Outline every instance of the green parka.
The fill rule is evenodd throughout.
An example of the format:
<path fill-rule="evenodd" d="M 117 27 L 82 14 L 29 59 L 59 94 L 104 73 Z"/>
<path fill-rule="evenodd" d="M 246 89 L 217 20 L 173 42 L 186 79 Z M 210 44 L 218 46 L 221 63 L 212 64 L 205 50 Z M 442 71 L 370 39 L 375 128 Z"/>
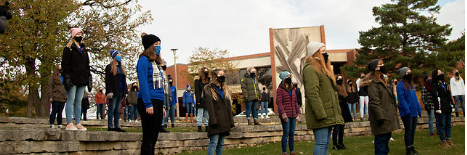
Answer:
<path fill-rule="evenodd" d="M 241 81 L 241 87 L 243 95 L 247 98 L 247 101 L 251 101 L 260 100 L 261 96 L 261 92 L 259 89 L 258 84 L 258 80 L 255 75 L 254 79 L 255 79 L 254 81 L 248 73 L 246 73 Z"/>
<path fill-rule="evenodd" d="M 313 66 L 307 63 L 304 68 L 302 73 L 305 92 L 305 111 L 306 121 L 308 129 L 317 129 L 339 125 L 344 125 L 344 120 L 341 114 L 341 109 L 339 105 L 337 90 L 336 86 L 332 83 L 332 79 L 323 74 L 316 72 Z"/>

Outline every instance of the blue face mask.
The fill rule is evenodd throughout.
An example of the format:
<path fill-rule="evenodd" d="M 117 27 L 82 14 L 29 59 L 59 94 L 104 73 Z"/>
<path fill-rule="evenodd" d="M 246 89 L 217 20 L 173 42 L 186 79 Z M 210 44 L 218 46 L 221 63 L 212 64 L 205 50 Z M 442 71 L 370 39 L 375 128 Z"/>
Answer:
<path fill-rule="evenodd" d="M 155 46 L 155 51 L 156 55 L 159 55 L 161 50 L 161 46 Z"/>
<path fill-rule="evenodd" d="M 117 62 L 121 62 L 121 56 L 116 56 L 115 59 Z"/>

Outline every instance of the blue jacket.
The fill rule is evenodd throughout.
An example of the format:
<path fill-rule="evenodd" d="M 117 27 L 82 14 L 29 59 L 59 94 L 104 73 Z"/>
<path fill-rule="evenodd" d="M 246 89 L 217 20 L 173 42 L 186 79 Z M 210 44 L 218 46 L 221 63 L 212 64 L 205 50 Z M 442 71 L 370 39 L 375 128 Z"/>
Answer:
<path fill-rule="evenodd" d="M 170 89 L 172 94 L 171 98 L 172 96 L 172 99 L 170 103 L 168 104 L 171 105 L 176 105 L 176 104 L 178 100 L 177 94 L 177 90 L 175 86 L 171 86 Z"/>
<path fill-rule="evenodd" d="M 192 91 L 188 92 L 186 90 L 183 94 L 183 106 L 185 106 L 185 103 L 195 103 L 194 97 L 194 93 Z"/>
<path fill-rule="evenodd" d="M 421 116 L 422 112 L 421 107 L 418 100 L 416 93 L 416 91 L 411 88 L 410 89 L 410 93 L 404 86 L 402 78 L 399 83 L 396 88 L 397 88 L 397 93 L 398 97 L 399 105 L 400 116 L 409 116 L 414 117 Z"/>
<path fill-rule="evenodd" d="M 164 101 L 164 92 L 163 88 L 157 88 L 157 86 L 154 90 L 153 79 L 153 68 L 151 63 L 146 56 L 141 56 L 138 61 L 137 63 L 136 70 L 137 72 L 140 89 L 140 93 L 138 94 L 138 98 L 142 98 L 144 104 L 146 108 L 152 107 L 152 103 L 151 99 L 155 99 L 159 100 Z"/>

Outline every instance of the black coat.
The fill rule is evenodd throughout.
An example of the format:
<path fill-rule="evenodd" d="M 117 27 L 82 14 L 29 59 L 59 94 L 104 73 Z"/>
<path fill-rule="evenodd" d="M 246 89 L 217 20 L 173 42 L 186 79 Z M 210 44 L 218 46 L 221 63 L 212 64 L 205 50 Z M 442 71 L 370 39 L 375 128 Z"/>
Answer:
<path fill-rule="evenodd" d="M 82 106 L 81 104 L 82 108 L 83 109 L 89 109 L 89 98 L 87 97 L 83 97 L 82 100 Z"/>
<path fill-rule="evenodd" d="M 432 84 L 432 88 L 433 102 L 435 110 L 441 110 L 443 114 L 444 113 L 450 113 L 452 112 L 452 108 L 451 105 L 453 102 L 451 97 L 451 93 L 448 85 L 446 83 L 446 90 L 440 85 L 442 84 L 437 82 Z M 438 96 L 440 98 L 441 102 L 438 100 Z"/>
<path fill-rule="evenodd" d="M 356 91 L 354 92 L 349 92 L 347 91 L 348 96 L 347 97 L 347 102 L 350 103 L 357 103 L 359 101 L 359 97 L 358 92 L 354 89 L 356 89 L 355 87 L 351 88 Z"/>
<path fill-rule="evenodd" d="M 341 113 L 345 123 L 350 122 L 352 122 L 353 121 L 352 116 L 348 107 L 347 102 L 345 97 L 344 99 L 344 97 L 340 95 L 338 96 L 339 100 L 339 104 L 341 109 Z"/>
<path fill-rule="evenodd" d="M 70 77 L 71 83 L 74 85 L 88 85 L 91 76 L 89 62 L 90 64 L 89 59 L 87 51 L 84 44 L 80 45 L 82 49 L 81 52 L 80 52 L 75 44 L 71 44 L 71 49 L 67 47 L 64 48 L 62 57 L 62 61 L 61 66 L 63 71 L 63 75 L 67 75 L 67 73 Z"/>
<path fill-rule="evenodd" d="M 120 84 L 121 77 L 123 77 L 123 96 L 124 98 L 127 93 L 128 95 L 128 91 L 126 79 L 126 75 L 119 76 L 121 75 L 117 73 L 115 76 L 111 73 L 111 66 L 110 64 L 106 66 L 105 71 L 105 78 L 106 90 L 106 94 L 113 93 L 114 96 L 117 96 L 119 92 Z"/>
<path fill-rule="evenodd" d="M 196 108 L 206 108 L 205 102 L 205 98 L 201 97 L 203 96 L 201 95 L 206 84 L 202 83 L 201 79 L 197 79 L 196 81 L 195 79 L 195 92 L 196 104 Z M 200 103 L 199 105 L 196 103 Z M 209 79 L 208 81 L 210 81 Z"/>
<path fill-rule="evenodd" d="M 234 126 L 233 114 L 232 113 L 231 103 L 230 96 L 226 96 L 224 92 L 224 99 L 222 99 L 219 91 L 217 91 L 215 84 L 211 83 L 204 88 L 204 92 L 206 104 L 206 107 L 209 115 L 208 136 L 209 136 L 222 133 L 229 135 L 231 130 Z"/>
<path fill-rule="evenodd" d="M 295 94 L 296 93 L 297 100 L 297 104 L 301 107 L 303 103 L 302 102 L 302 98 L 301 94 L 302 96 L 300 89 L 294 89 L 296 90 Z"/>

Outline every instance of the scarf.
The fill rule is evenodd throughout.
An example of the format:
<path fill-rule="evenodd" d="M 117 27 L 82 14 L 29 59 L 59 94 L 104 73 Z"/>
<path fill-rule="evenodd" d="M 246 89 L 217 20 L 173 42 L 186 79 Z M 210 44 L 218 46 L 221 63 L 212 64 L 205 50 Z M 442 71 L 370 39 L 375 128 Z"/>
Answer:
<path fill-rule="evenodd" d="M 433 91 L 432 90 L 431 85 L 430 83 L 432 82 L 428 83 L 430 82 L 424 82 L 424 84 L 423 84 L 428 91 L 429 92 Z"/>

